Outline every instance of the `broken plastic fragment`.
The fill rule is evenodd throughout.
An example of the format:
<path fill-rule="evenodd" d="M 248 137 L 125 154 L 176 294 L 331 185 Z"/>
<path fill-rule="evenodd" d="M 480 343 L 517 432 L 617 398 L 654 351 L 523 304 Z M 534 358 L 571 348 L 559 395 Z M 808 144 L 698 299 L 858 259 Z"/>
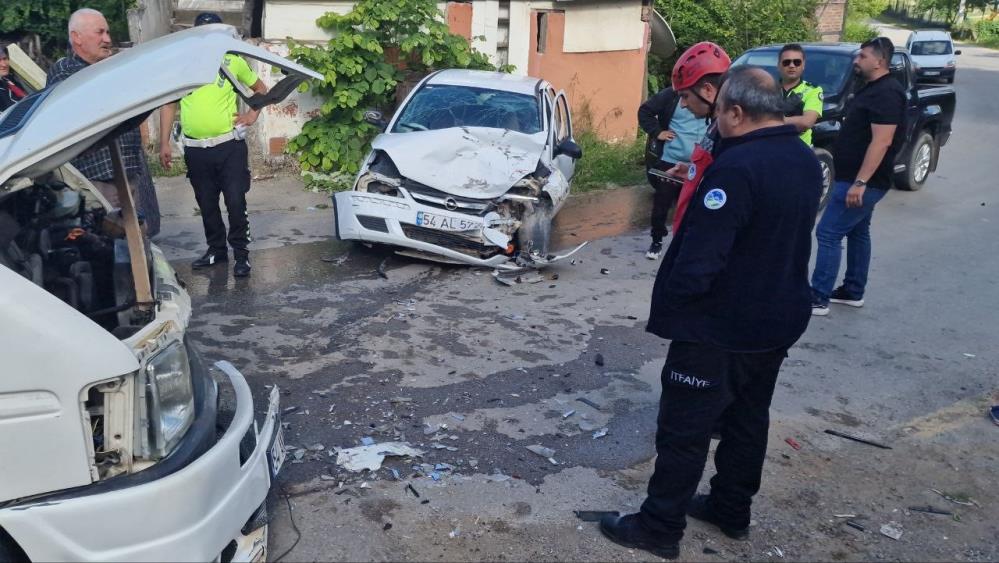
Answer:
<path fill-rule="evenodd" d="M 525 446 L 528 450 L 542 457 L 547 458 L 551 458 L 555 456 L 556 451 L 553 449 L 545 447 L 541 445 L 535 445 Z"/>
<path fill-rule="evenodd" d="M 365 470 L 375 471 L 379 469 L 386 456 L 415 457 L 423 455 L 423 451 L 416 449 L 405 443 L 399 442 L 387 442 L 380 444 L 374 444 L 339 450 L 337 457 L 337 464 L 350 471 L 357 472 Z"/>
<path fill-rule="evenodd" d="M 880 528 L 880 533 L 894 540 L 899 540 L 903 534 L 902 527 L 899 523 L 892 521 L 887 524 L 882 525 Z"/>
<path fill-rule="evenodd" d="M 592 439 L 598 439 L 603 437 L 607 435 L 609 432 L 608 428 L 605 427 L 593 433 L 592 437 L 594 438 Z"/>
<path fill-rule="evenodd" d="M 362 437 L 361 440 L 362 445 L 367 446 L 373 445 L 375 442 L 373 438 L 369 437 Z"/>
<path fill-rule="evenodd" d="M 570 410 L 562 414 L 563 419 L 567 418 L 573 415 L 577 411 L 573 410 Z"/>

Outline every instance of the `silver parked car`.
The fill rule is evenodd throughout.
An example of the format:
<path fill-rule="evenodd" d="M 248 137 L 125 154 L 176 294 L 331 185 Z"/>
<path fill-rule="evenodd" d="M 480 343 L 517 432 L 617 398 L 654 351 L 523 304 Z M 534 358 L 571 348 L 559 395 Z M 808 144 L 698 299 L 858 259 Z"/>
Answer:
<path fill-rule="evenodd" d="M 583 155 L 573 138 L 571 116 L 566 95 L 544 80 L 485 71 L 447 70 L 428 75 L 410 94 L 387 124 L 378 112 L 369 112 L 368 119 L 385 130 L 376 138 L 351 191 L 334 195 L 334 217 L 337 238 L 392 245 L 401 253 L 447 262 L 496 267 L 548 264 L 556 258 L 550 254 L 551 221 L 567 199 L 577 160 Z"/>

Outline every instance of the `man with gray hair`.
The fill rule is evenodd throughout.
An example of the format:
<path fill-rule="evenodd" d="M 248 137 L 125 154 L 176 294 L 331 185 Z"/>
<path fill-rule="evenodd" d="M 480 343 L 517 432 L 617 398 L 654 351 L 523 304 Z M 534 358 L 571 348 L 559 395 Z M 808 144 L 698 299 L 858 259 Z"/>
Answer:
<path fill-rule="evenodd" d="M 823 183 L 819 163 L 810 148 L 799 140 L 797 127 L 783 124 L 784 102 L 778 83 L 765 71 L 754 66 L 730 69 L 719 93 L 716 117 L 721 138 L 713 165 L 708 169 L 667 252 L 656 279 L 647 331 L 672 341 L 661 377 L 662 389 L 656 439 L 657 458 L 640 513 L 603 519 L 600 530 L 611 540 L 626 547 L 644 549 L 664 558 L 677 558 L 688 515 L 719 527 L 724 534 L 735 539 L 748 538 L 752 497 L 759 491 L 767 444 L 769 409 L 781 363 L 808 325 L 811 297 L 807 271 L 811 248 L 811 233 Z M 721 435 L 709 494 L 695 495 L 706 461 L 712 433 L 717 427 Z"/>
<path fill-rule="evenodd" d="M 110 57 L 112 53 L 112 43 L 108 23 L 101 12 L 88 8 L 81 8 L 70 16 L 68 27 L 70 53 L 52 65 L 47 74 L 47 87 L 52 87 L 79 71 Z M 122 134 L 119 138 L 124 164 L 137 209 L 143 220 L 147 234 L 153 236 L 159 232 L 160 216 L 158 203 L 142 144 L 140 131 L 137 127 Z M 115 186 L 110 150 L 103 146 L 87 152 L 72 160 L 72 164 L 97 187 L 100 192 L 114 207 L 121 207 Z"/>

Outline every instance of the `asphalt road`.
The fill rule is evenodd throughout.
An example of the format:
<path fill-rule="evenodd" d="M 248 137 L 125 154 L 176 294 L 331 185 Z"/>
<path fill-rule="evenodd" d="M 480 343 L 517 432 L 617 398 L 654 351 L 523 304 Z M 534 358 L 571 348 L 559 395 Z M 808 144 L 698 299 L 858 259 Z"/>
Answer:
<path fill-rule="evenodd" d="M 284 560 L 649 560 L 648 554 L 618 548 L 601 538 L 595 524 L 577 521 L 573 509 L 634 511 L 642 500 L 654 453 L 652 441 L 661 369 L 668 343 L 643 332 L 656 264 L 643 258 L 647 237 L 640 232 L 596 240 L 574 261 L 549 268 L 542 283 L 509 287 L 495 283 L 489 272 L 413 261 L 330 240 L 330 213 L 321 196 L 299 193 L 293 181 L 260 182 L 251 193 L 251 225 L 267 237 L 255 246 L 253 277 L 237 283 L 226 270 L 191 273 L 185 262 L 200 251 L 200 226 L 182 180 L 164 183 L 165 228 L 158 241 L 176 261 L 197 305 L 191 333 L 210 359 L 229 359 L 247 375 L 259 398 L 272 383 L 285 390 L 286 442 L 305 451 L 284 466 L 272 512 L 271 556 L 295 546 Z M 773 403 L 771 438 L 763 488 L 755 503 L 752 541 L 732 542 L 697 522 L 690 523 L 682 552 L 683 559 L 998 560 L 999 430 L 983 414 L 997 391 L 999 261 L 989 242 L 999 239 L 999 201 L 996 197 L 995 135 L 999 128 L 994 92 L 999 91 L 999 52 L 964 46 L 957 76 L 958 107 L 953 137 L 942 153 L 940 167 L 920 192 L 892 192 L 878 205 L 873 224 L 874 254 L 865 308 L 839 309 L 813 322 L 786 362 Z M 388 458 L 378 472 L 352 473 L 337 465 L 334 449 L 355 447 L 367 436 L 378 442 L 402 441 L 426 452 L 421 459 Z M 830 428 L 889 443 L 894 449 L 883 450 L 824 434 Z M 908 507 L 928 504 L 956 515 L 942 516 L 910 511 Z M 878 533 L 890 521 L 905 531 L 898 541 Z M 534 444 L 554 449 L 551 461 L 526 449 Z M 838 514 L 855 514 L 864 531 L 848 527 Z M 587 238 L 584 226 L 563 236 L 568 240 Z M 939 490 L 968 505 L 948 501 L 929 489 Z M 803 448 L 789 448 L 784 438 L 794 438 Z"/>

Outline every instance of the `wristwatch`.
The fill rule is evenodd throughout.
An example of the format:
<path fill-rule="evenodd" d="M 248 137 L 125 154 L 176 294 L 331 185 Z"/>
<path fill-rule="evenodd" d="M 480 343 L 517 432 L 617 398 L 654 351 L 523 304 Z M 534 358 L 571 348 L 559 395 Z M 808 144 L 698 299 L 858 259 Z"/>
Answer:
<path fill-rule="evenodd" d="M 858 179 L 854 181 L 853 185 L 855 186 L 866 187 L 867 183 L 867 182 L 863 180 Z"/>

